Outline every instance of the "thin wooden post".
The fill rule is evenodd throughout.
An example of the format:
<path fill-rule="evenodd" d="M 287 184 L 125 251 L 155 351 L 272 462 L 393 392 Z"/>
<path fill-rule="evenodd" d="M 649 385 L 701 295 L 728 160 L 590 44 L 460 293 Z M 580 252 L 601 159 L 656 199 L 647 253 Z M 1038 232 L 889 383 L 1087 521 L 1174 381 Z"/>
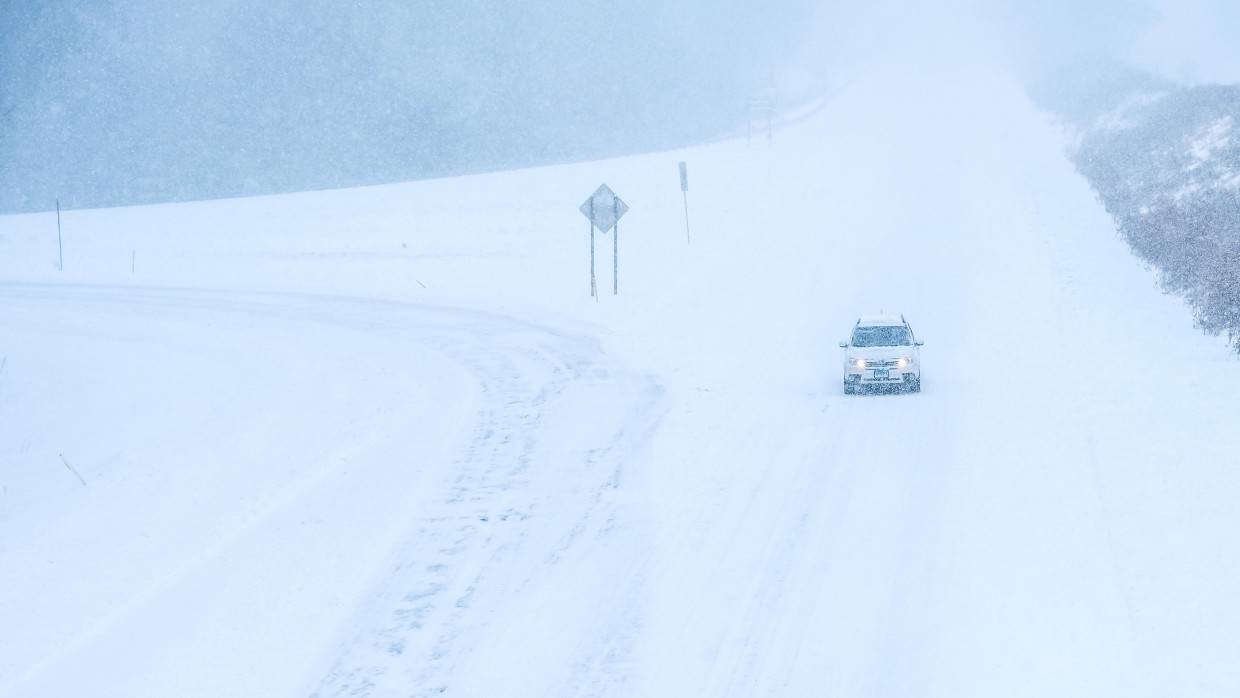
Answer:
<path fill-rule="evenodd" d="M 58 237 L 58 254 L 59 258 L 58 267 L 60 271 L 63 271 L 63 242 L 61 228 L 61 221 L 59 201 L 57 197 L 56 202 L 57 223 Z"/>
<path fill-rule="evenodd" d="M 687 201 L 687 191 L 682 191 L 684 206 L 686 230 L 686 238 L 687 244 L 691 244 L 689 213 Z"/>

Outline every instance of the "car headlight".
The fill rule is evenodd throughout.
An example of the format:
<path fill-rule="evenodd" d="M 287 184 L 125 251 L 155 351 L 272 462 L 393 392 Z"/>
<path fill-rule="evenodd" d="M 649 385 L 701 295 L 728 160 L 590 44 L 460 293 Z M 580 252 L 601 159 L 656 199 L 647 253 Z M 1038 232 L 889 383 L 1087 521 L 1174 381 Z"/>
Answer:
<path fill-rule="evenodd" d="M 865 369 L 865 360 L 860 358 L 850 358 L 848 362 L 851 367 L 858 369 Z"/>
<path fill-rule="evenodd" d="M 899 368 L 905 368 L 911 363 L 910 359 L 905 357 L 897 358 L 896 365 Z"/>

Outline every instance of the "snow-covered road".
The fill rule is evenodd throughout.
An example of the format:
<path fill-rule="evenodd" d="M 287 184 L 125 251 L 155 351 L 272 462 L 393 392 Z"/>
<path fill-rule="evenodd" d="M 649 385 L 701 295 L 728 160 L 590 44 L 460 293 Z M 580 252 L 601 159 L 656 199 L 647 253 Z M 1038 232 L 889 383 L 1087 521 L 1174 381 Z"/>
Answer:
<path fill-rule="evenodd" d="M 1062 156 L 1060 135 L 1009 80 L 971 71 L 911 85 L 895 77 L 852 89 L 823 121 L 799 134 L 824 163 L 806 166 L 799 155 L 772 154 L 772 178 L 750 190 L 764 205 L 736 225 L 761 235 L 738 235 L 721 278 L 746 280 L 721 294 L 734 331 L 715 344 L 712 388 L 670 415 L 653 448 L 665 461 L 703 464 L 656 489 L 692 495 L 668 497 L 660 526 L 661 570 L 647 678 L 634 695 L 1174 695 L 1226 695 L 1236 684 L 1237 654 L 1226 641 L 1240 630 L 1240 610 L 1224 591 L 1237 576 L 1240 545 L 1221 542 L 1236 516 L 1226 502 L 1240 493 L 1233 424 L 1239 416 L 1240 372 L 1221 342 L 1196 335 L 1181 304 L 1158 293 L 1149 274 L 1133 261 L 1086 185 Z M 838 394 L 840 355 L 834 347 L 857 313 L 883 310 L 904 312 L 924 340 L 925 391 L 922 395 L 858 398 Z M 719 443 L 705 447 L 687 435 L 716 433 Z"/>
<path fill-rule="evenodd" d="M 478 639 L 460 635 L 475 613 L 498 617 L 515 609 L 510 599 L 570 553 L 576 538 L 599 539 L 616 509 L 628 441 L 653 427 L 658 387 L 647 378 L 630 376 L 601 361 L 593 341 L 484 313 L 337 297 L 227 293 L 174 289 L 8 284 L 0 288 L 8 337 L 6 367 L 26 379 L 6 386 L 6 435 L 25 433 L 27 440 L 7 455 L 6 496 L 45 494 L 49 501 L 6 502 L 3 553 L 4 676 L 13 695 L 78 694 L 85 677 L 105 695 L 269 695 L 309 691 L 306 681 L 337 663 L 327 685 L 348 691 L 389 670 L 403 655 L 451 657 Z M 422 686 L 447 680 L 438 662 L 423 662 L 407 677 Z M 62 451 L 88 483 L 77 489 L 56 488 L 72 475 L 56 460 Z M 39 401 L 56 402 L 57 425 L 32 425 L 25 420 L 53 410 L 27 407 Z M 584 399 L 598 400 L 605 408 L 585 420 Z M 567 436 L 548 444 L 539 438 L 545 428 Z M 350 624 L 357 617 L 369 624 L 359 633 Z M 362 608 L 356 600 L 376 592 Z"/>
<path fill-rule="evenodd" d="M 810 118 L 778 132 L 772 148 L 734 143 L 612 161 L 350 191 L 69 214 L 67 285 L 46 258 L 46 216 L 0 217 L 4 369 L 0 369 L 1 584 L 0 695 L 1027 696 L 1230 696 L 1240 690 L 1237 523 L 1240 367 L 1220 341 L 1198 335 L 1181 304 L 1159 293 L 1065 157 L 1057 130 L 1003 74 L 944 65 L 873 73 Z M 923 394 L 846 398 L 839 391 L 839 341 L 860 312 L 902 311 L 925 341 Z M 605 180 L 633 206 L 622 227 L 622 296 L 585 296 L 585 232 L 575 204 Z M 675 163 L 690 161 L 695 244 L 685 247 Z M 62 452 L 89 483 L 83 487 L 56 457 Z"/>

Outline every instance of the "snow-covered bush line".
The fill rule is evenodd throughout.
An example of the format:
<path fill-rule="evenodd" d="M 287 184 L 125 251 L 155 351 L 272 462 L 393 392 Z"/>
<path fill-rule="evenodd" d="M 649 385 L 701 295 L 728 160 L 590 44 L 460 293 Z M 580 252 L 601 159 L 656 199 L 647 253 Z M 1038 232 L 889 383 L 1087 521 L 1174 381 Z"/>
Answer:
<path fill-rule="evenodd" d="M 1240 86 L 1207 86 L 1146 89 L 1126 96 L 1119 105 L 1079 126 L 1079 140 L 1074 156 L 1077 167 L 1089 180 L 1135 253 L 1158 270 L 1163 288 L 1188 300 L 1198 327 L 1214 335 L 1226 333 L 1232 346 L 1240 353 Z"/>

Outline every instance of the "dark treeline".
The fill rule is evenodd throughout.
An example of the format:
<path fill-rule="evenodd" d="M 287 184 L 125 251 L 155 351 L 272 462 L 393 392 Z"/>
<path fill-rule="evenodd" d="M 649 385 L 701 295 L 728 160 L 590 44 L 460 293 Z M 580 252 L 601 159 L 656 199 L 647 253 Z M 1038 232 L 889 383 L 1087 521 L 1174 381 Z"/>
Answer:
<path fill-rule="evenodd" d="M 812 3 L 789 0 L 776 12 L 757 0 L 729 4 L 725 13 L 712 3 L 639 0 L 624 3 L 572 0 L 512 4 L 495 0 L 373 0 L 357 4 L 321 0 L 222 0 L 215 2 L 104 2 L 0 3 L 0 212 L 49 209 L 57 196 L 69 206 L 96 206 L 205 198 L 384 182 L 550 163 L 662 148 L 706 140 L 739 127 L 746 96 L 771 84 L 773 72 L 797 43 Z"/>

